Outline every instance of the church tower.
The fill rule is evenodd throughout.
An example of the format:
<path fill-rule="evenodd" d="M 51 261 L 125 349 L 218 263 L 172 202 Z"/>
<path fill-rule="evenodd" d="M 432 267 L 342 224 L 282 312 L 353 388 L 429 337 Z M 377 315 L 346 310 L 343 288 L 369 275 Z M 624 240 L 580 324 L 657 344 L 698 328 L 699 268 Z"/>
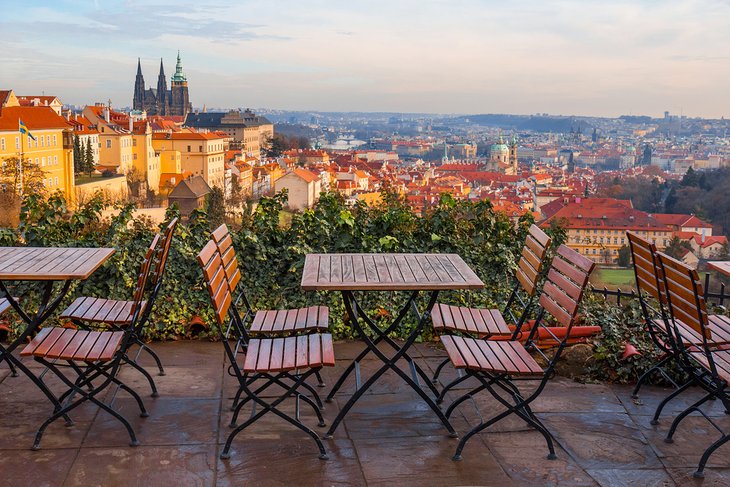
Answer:
<path fill-rule="evenodd" d="M 189 99 L 188 85 L 186 77 L 182 69 L 180 54 L 178 50 L 178 53 L 175 73 L 171 79 L 171 100 L 167 103 L 171 106 L 168 115 L 180 116 L 185 117 L 192 109 Z"/>
<path fill-rule="evenodd" d="M 138 67 L 135 82 L 133 100 L 133 110 L 144 110 L 145 85 L 143 75 L 142 75 L 140 59 L 138 57 Z"/>
<path fill-rule="evenodd" d="M 157 97 L 156 101 L 157 105 L 157 115 L 168 115 L 169 109 L 169 103 L 167 95 L 168 93 L 166 80 L 162 58 L 161 57 L 160 70 L 157 85 Z"/>
<path fill-rule="evenodd" d="M 513 174 L 517 174 L 518 170 L 517 139 L 516 135 L 513 135 L 512 139 L 509 145 L 509 163 L 513 170 Z"/>

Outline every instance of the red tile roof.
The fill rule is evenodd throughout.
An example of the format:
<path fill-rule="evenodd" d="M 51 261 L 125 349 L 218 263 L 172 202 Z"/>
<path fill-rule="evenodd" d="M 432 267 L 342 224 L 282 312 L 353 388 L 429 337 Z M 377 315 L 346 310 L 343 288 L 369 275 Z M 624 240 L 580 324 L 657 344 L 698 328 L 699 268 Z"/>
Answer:
<path fill-rule="evenodd" d="M 66 120 L 55 112 L 52 108 L 43 106 L 39 107 L 14 106 L 12 107 L 4 107 L 0 113 L 0 130 L 5 131 L 18 131 L 19 125 L 19 119 L 23 121 L 27 128 L 32 131 L 33 130 L 52 129 L 56 128 L 61 129 L 67 129 L 71 127 Z"/>
<path fill-rule="evenodd" d="M 703 221 L 694 215 L 680 214 L 662 214 L 651 214 L 655 219 L 666 225 L 671 225 L 673 226 L 684 227 L 712 228 L 712 225 Z"/>

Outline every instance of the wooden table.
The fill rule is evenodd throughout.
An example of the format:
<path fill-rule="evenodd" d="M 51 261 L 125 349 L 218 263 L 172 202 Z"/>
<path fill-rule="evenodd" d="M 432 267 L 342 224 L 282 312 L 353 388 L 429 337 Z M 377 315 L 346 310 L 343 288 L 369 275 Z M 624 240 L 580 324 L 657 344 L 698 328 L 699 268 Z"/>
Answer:
<path fill-rule="evenodd" d="M 439 292 L 443 290 L 463 290 L 484 288 L 484 284 L 462 259 L 457 254 L 307 254 L 301 284 L 304 290 L 325 291 L 341 291 L 349 322 L 367 346 L 348 367 L 333 387 L 327 398 L 328 403 L 352 372 L 356 373 L 356 391 L 339 413 L 325 436 L 331 438 L 338 425 L 361 396 L 388 370 L 392 370 L 417 393 L 438 417 L 452 436 L 456 436 L 456 432 L 435 402 L 420 386 L 418 380 L 419 375 L 435 397 L 439 395 L 428 375 L 408 356 L 408 351 L 422 331 L 436 302 Z M 357 291 L 399 291 L 410 292 L 409 298 L 394 319 L 384 330 L 371 320 L 355 298 Z M 362 386 L 359 380 L 359 361 L 372 352 L 384 363 Z M 397 329 L 409 311 L 413 311 L 417 319 L 417 324 L 406 338 L 402 345 L 390 339 L 389 334 Z M 416 306 L 416 300 L 420 292 L 429 292 L 428 304 L 421 313 Z M 396 365 L 399 359 L 405 359 L 410 366 L 412 377 Z M 388 357 L 377 345 L 381 342 L 388 344 L 395 353 Z"/>
<path fill-rule="evenodd" d="M 708 267 L 719 272 L 724 274 L 730 277 L 730 261 L 708 261 L 707 263 Z"/>
<path fill-rule="evenodd" d="M 0 362 L 7 360 L 15 376 L 15 366 L 32 380 L 51 401 L 58 410 L 60 405 L 55 397 L 40 379 L 27 368 L 12 352 L 38 330 L 47 318 L 52 315 L 68 292 L 73 281 L 86 279 L 96 270 L 116 251 L 112 248 L 62 248 L 40 247 L 0 247 L 0 298 L 6 297 L 14 310 L 26 324 L 24 330 L 8 347 L 0 348 Z M 38 308 L 35 312 L 26 312 L 8 290 L 6 285 L 7 281 L 38 281 L 44 283 Z M 54 285 L 57 281 L 63 284 L 54 297 Z M 72 422 L 66 416 L 67 424 Z"/>

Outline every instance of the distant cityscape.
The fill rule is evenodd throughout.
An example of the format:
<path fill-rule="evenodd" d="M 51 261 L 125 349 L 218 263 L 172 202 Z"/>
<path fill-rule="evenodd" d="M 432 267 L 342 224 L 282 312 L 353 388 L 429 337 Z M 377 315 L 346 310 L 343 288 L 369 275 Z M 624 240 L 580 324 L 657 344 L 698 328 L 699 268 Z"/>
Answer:
<path fill-rule="evenodd" d="M 61 193 L 72 206 L 85 201 L 100 190 L 113 201 L 135 201 L 141 212 L 160 215 L 169 204 L 177 203 L 184 215 L 203 205 L 210 192 L 220 191 L 229 210 L 238 212 L 244 203 L 287 189 L 289 210 L 298 211 L 315 206 L 322 191 L 337 191 L 350 203 L 379 204 L 383 190 L 399 193 L 416 212 L 429 211 L 445 192 L 458 199 L 490 200 L 495 210 L 516 221 L 528 214 L 543 227 L 557 226 L 565 230 L 568 245 L 603 265 L 627 265 L 626 230 L 634 231 L 656 243 L 659 248 L 695 266 L 706 260 L 727 258 L 730 227 L 730 145 L 728 120 L 691 118 L 668 112 L 659 118 L 632 115 L 606 118 L 535 114 L 530 116 L 499 114 L 424 114 L 307 112 L 241 108 L 214 109 L 195 105 L 195 79 L 189 81 L 183 70 L 183 56 L 178 52 L 174 74 L 167 80 L 162 59 L 155 88 L 147 86 L 140 63 L 130 67 L 130 98 L 114 105 L 111 100 L 90 100 L 84 106 L 68 106 L 59 96 L 14 91 L 10 86 L 0 91 L 0 150 L 2 185 L 8 209 L 24 192 Z M 43 92 L 54 93 L 54 85 Z"/>

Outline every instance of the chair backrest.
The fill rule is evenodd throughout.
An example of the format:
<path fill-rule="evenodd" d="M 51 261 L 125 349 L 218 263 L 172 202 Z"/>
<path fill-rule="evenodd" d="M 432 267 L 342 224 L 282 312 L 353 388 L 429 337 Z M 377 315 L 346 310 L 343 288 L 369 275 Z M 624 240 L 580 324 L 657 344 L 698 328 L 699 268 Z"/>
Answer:
<path fill-rule="evenodd" d="M 132 322 L 136 322 L 142 309 L 142 304 L 144 300 L 147 283 L 153 266 L 154 260 L 158 250 L 158 245 L 160 241 L 160 235 L 156 234 L 150 246 L 146 252 L 142 264 L 141 264 L 136 286 L 133 295 L 133 303 L 131 312 Z"/>
<path fill-rule="evenodd" d="M 516 276 L 517 280 L 524 291 L 531 297 L 535 294 L 539 280 L 541 276 L 544 264 L 544 260 L 552 241 L 550 237 L 546 234 L 536 225 L 533 223 L 529 229 L 518 265 Z"/>
<path fill-rule="evenodd" d="M 155 287 L 159 287 L 165 270 L 174 232 L 180 218 L 174 217 L 169 223 L 165 229 L 162 238 L 160 247 L 156 261 L 154 271 L 152 275 L 152 283 Z"/>
<path fill-rule="evenodd" d="M 222 224 L 217 229 L 212 232 L 211 236 L 223 261 L 223 265 L 225 269 L 225 273 L 231 292 L 235 292 L 237 286 L 240 281 L 241 277 L 231 235 L 226 225 Z"/>
<path fill-rule="evenodd" d="M 660 267 L 657 260 L 657 250 L 655 244 L 643 239 L 633 232 L 627 232 L 631 255 L 635 274 L 637 289 L 638 293 L 646 292 L 655 299 L 662 305 L 666 302 L 664 290 L 664 285 Z"/>
<path fill-rule="evenodd" d="M 664 287 L 666 291 L 666 299 L 670 313 L 672 319 L 690 327 L 704 338 L 710 338 L 710 331 L 708 327 L 708 317 L 702 284 L 696 270 L 665 254 L 658 251 L 657 255 L 663 275 Z"/>
<path fill-rule="evenodd" d="M 559 324 L 568 328 L 564 338 L 567 340 L 570 330 L 574 323 L 582 297 L 587 286 L 590 275 L 596 265 L 591 260 L 566 246 L 562 244 L 558 249 L 552 261 L 539 301 L 540 306 L 554 317 Z"/>
<path fill-rule="evenodd" d="M 204 277 L 211 302 L 215 312 L 216 319 L 221 327 L 226 323 L 228 312 L 232 302 L 232 294 L 226 274 L 225 268 L 215 240 L 210 240 L 203 248 L 197 256 L 197 260 L 203 271 Z"/>

